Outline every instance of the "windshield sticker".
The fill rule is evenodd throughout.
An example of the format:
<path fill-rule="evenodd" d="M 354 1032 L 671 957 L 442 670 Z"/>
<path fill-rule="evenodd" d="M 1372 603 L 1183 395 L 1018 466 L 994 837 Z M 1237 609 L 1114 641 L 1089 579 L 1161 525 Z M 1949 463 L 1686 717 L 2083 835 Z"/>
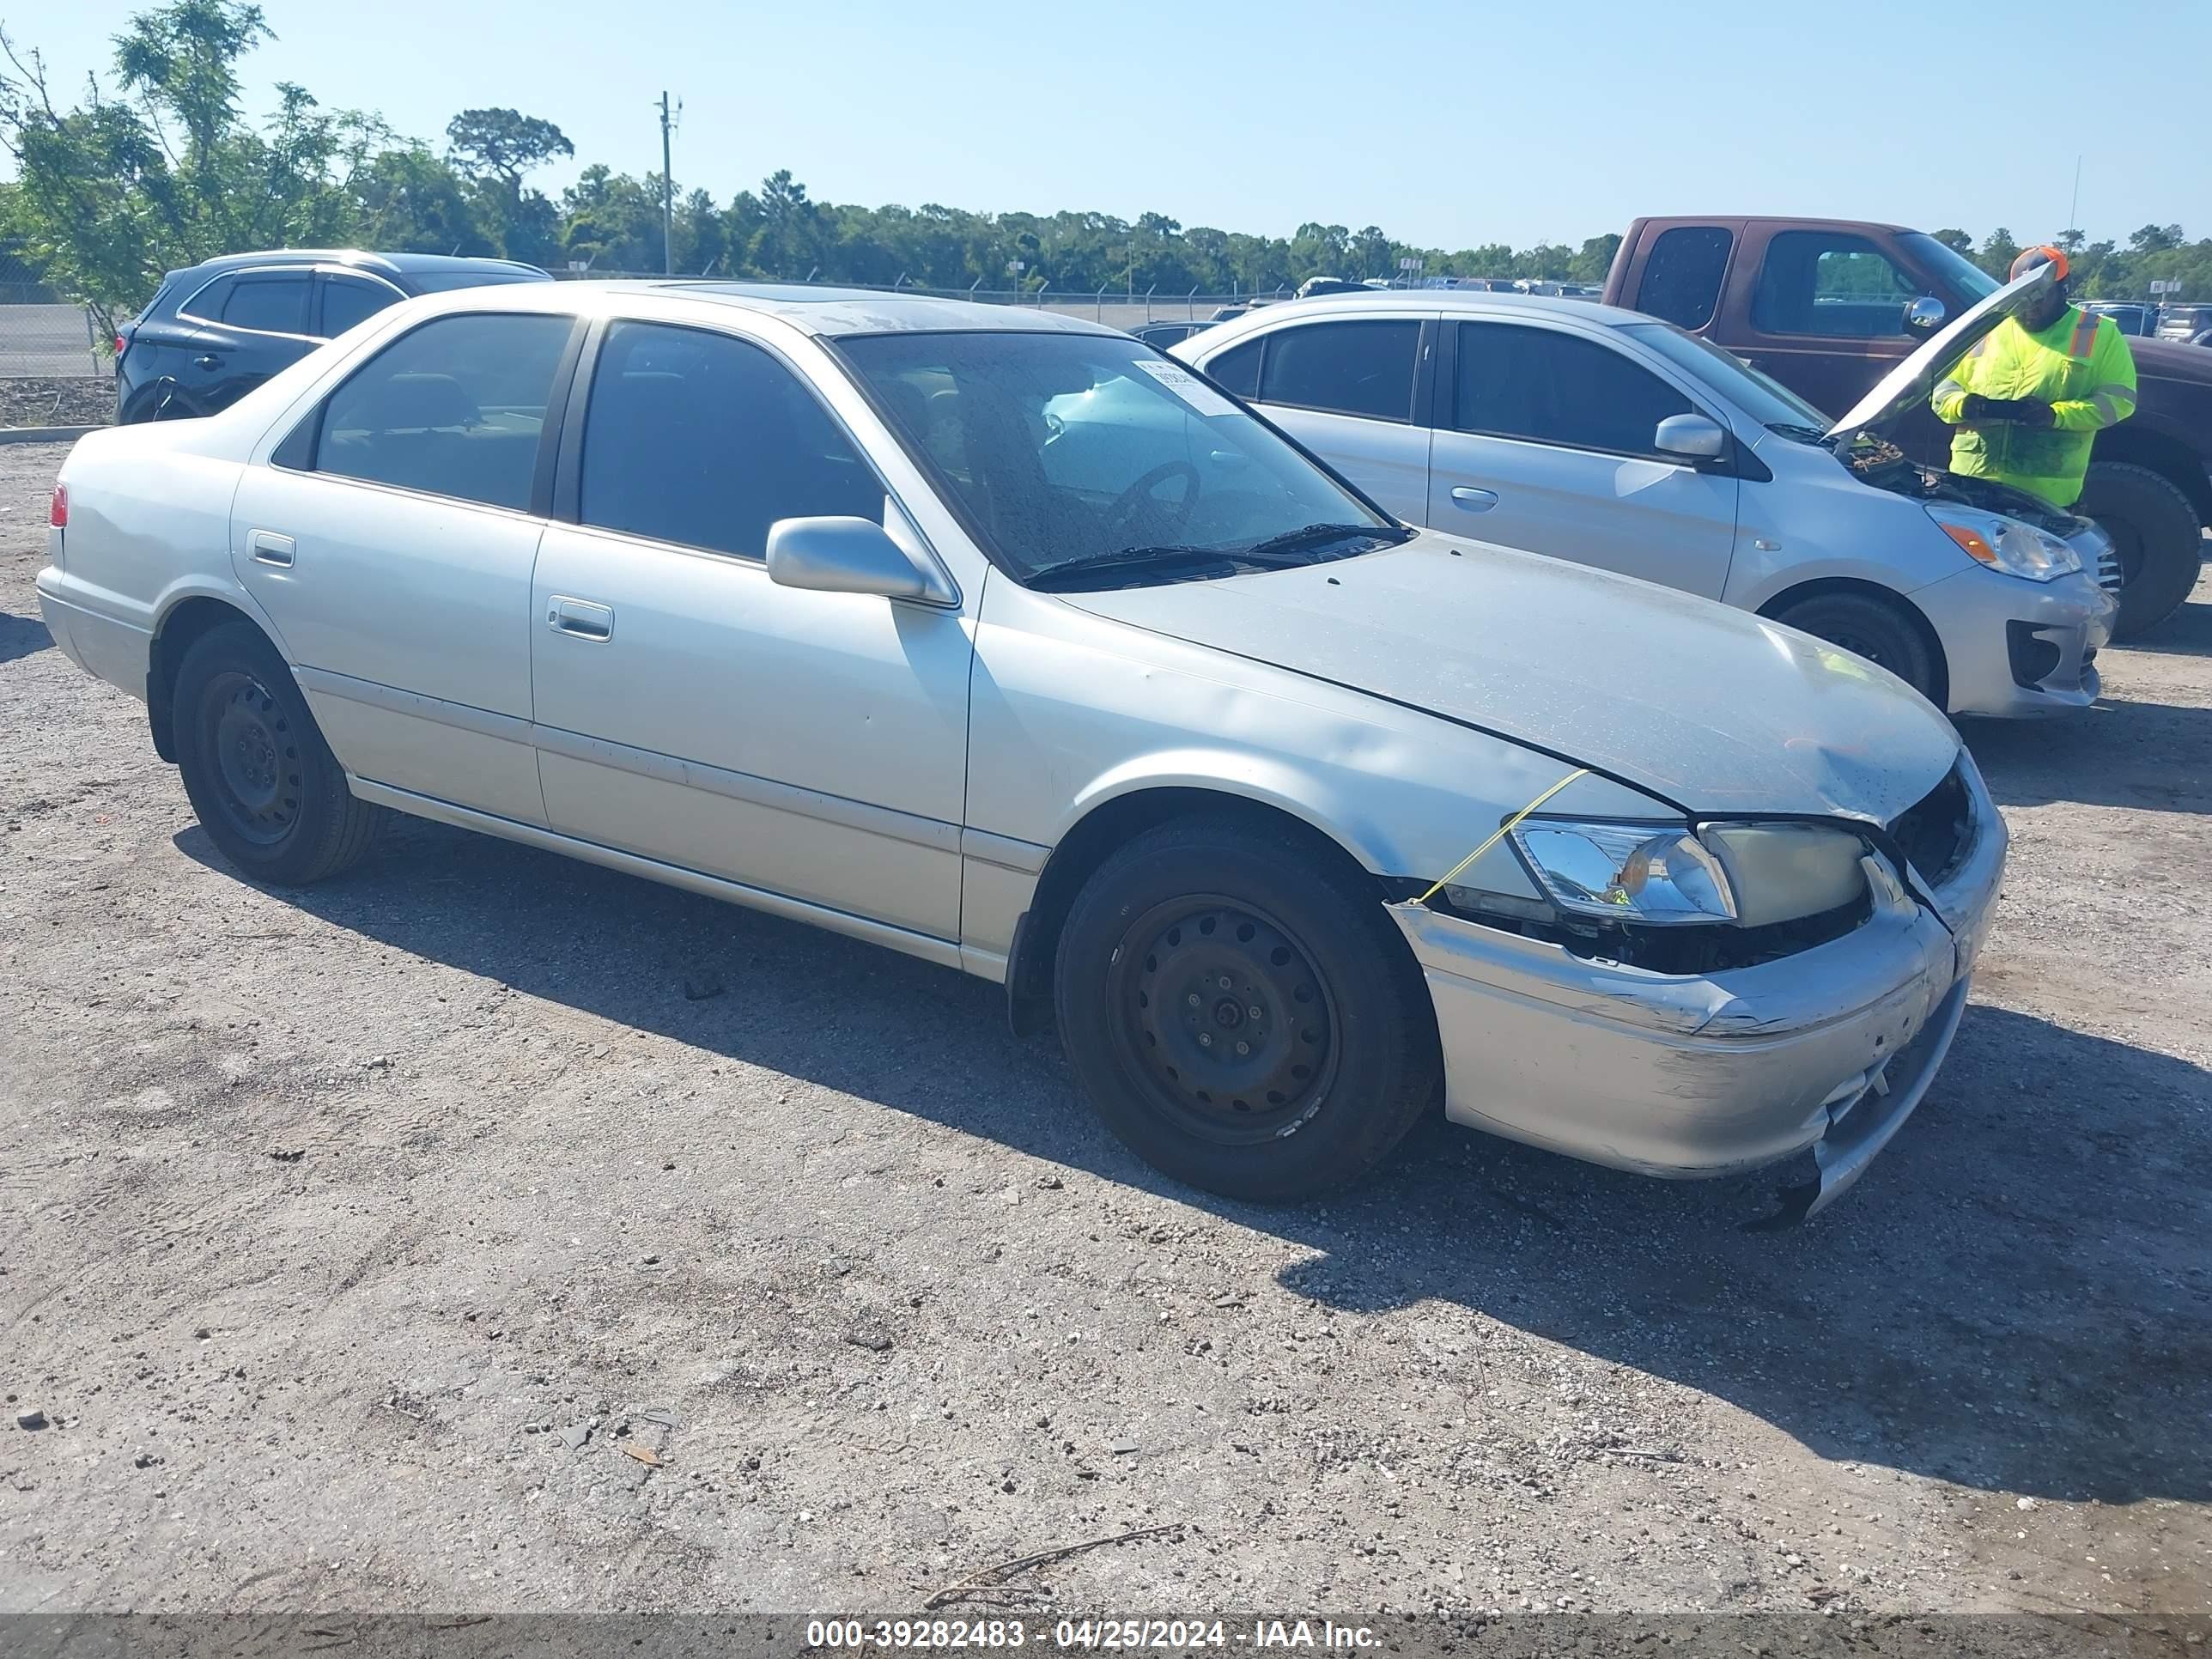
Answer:
<path fill-rule="evenodd" d="M 1211 386 L 1181 365 L 1169 361 L 1139 359 L 1135 365 L 1202 416 L 1210 416 L 1238 413 L 1236 406 Z"/>

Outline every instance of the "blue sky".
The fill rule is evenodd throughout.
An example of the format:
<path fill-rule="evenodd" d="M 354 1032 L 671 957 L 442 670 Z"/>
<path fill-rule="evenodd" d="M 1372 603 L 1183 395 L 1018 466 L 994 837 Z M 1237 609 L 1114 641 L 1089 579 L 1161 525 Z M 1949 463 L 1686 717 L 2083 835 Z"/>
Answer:
<path fill-rule="evenodd" d="M 2082 159 L 2080 219 L 2094 240 L 2178 219 L 2194 236 L 2212 234 L 2212 169 L 2202 125 L 2212 7 L 2186 4 L 2130 15 L 2033 0 L 1962 6 L 1875 0 L 1692 11 L 1673 6 L 1283 0 L 1212 6 L 1143 0 L 714 4 L 700 0 L 537 0 L 500 6 L 453 0 L 265 0 L 278 40 L 249 62 L 251 103 L 263 108 L 276 80 L 299 80 L 326 104 L 379 108 L 400 131 L 436 142 L 457 108 L 504 104 L 555 120 L 587 160 L 638 173 L 659 165 L 653 100 L 664 85 L 684 100 L 675 175 L 722 198 L 782 166 L 822 199 L 1043 211 L 1066 207 L 1285 234 L 1308 217 L 1437 246 L 1582 240 L 1646 212 L 1805 212 L 2047 236 L 2064 227 L 2077 153 Z M 135 8 L 128 0 L 0 0 L 9 35 L 46 52 L 58 88 L 109 66 L 108 40 Z M 2123 46 L 2105 17 L 2137 20 L 2147 46 Z M 537 180 L 556 189 L 573 166 Z"/>

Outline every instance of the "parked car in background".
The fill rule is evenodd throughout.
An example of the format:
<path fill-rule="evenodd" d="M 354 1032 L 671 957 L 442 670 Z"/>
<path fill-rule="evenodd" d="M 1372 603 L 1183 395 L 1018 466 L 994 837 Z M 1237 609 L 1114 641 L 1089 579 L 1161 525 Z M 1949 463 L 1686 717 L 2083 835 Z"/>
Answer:
<path fill-rule="evenodd" d="M 404 253 L 290 250 L 228 255 L 168 273 L 149 305 L 115 337 L 118 418 L 121 423 L 202 416 L 218 410 L 321 344 L 404 298 L 466 287 L 554 280 L 540 268 L 503 260 Z"/>
<path fill-rule="evenodd" d="M 1845 411 L 1929 335 L 1999 285 L 1944 242 L 1902 227 L 1841 221 L 1718 216 L 1639 219 L 1628 230 L 1608 275 L 1606 301 L 1668 320 L 1733 352 L 1832 416 Z M 2116 634 L 2124 638 L 2156 624 L 2185 601 L 2201 573 L 2203 528 L 2212 519 L 2212 361 L 2172 338 L 2131 341 L 2140 382 L 2135 416 L 2097 434 L 2079 511 L 2100 522 L 2116 542 L 2124 584 Z M 1894 437 L 1911 457 L 1935 468 L 1947 466 L 1952 431 L 1925 410 L 1907 412 Z"/>
<path fill-rule="evenodd" d="M 2169 304 L 2161 307 L 2156 333 L 2159 339 L 2185 343 L 2193 343 L 2212 328 L 2212 305 L 2191 304 Z"/>
<path fill-rule="evenodd" d="M 2101 316 L 2111 318 L 2122 333 L 2133 338 L 2153 337 L 2155 333 L 2160 309 L 2155 305 L 2110 301 L 2076 301 L 2081 310 Z"/>
<path fill-rule="evenodd" d="M 1152 321 L 1128 331 L 1134 337 L 1156 349 L 1163 350 L 1213 325 L 1212 319 Z"/>
<path fill-rule="evenodd" d="M 1942 371 L 2049 276 L 2041 271 L 1971 307 L 1837 423 L 1712 345 L 1656 319 L 1576 300 L 1436 292 L 1288 304 L 1182 343 L 1175 353 L 1250 402 L 1401 518 L 1679 587 L 1800 628 L 1886 667 L 1941 708 L 1960 714 L 2038 715 L 2083 708 L 2099 695 L 2095 654 L 2106 641 L 2116 602 L 2095 580 L 2112 544 L 2098 526 L 2003 485 L 1923 471 L 1899 453 L 1888 435 Z"/>
<path fill-rule="evenodd" d="M 1076 1080 L 1129 1146 L 1176 1178 L 1243 1199 L 1291 1200 L 1372 1170 L 1425 1110 L 1650 1175 L 1717 1174 L 1810 1153 L 1782 1213 L 1808 1214 L 1849 1186 L 1923 1097 L 1955 1032 L 2006 856 L 2005 826 L 1950 725 L 1894 680 L 1797 632 L 1679 592 L 1398 524 L 1194 374 L 1115 330 L 1034 310 L 817 288 L 642 283 L 512 286 L 407 301 L 204 421 L 112 428 L 82 439 L 62 466 L 39 590 L 49 629 L 72 659 L 149 702 L 153 737 L 220 854 L 256 881 L 305 883 L 359 859 L 386 808 L 471 828 L 834 929 L 1005 984 L 1018 1028 L 1055 1020 Z M 823 982 L 825 1019 L 851 984 Z"/>
<path fill-rule="evenodd" d="M 1306 279 L 1297 289 L 1294 297 L 1301 299 L 1334 295 L 1357 294 L 1365 290 L 1366 284 L 1363 282 L 1328 276 L 1316 276 Z"/>

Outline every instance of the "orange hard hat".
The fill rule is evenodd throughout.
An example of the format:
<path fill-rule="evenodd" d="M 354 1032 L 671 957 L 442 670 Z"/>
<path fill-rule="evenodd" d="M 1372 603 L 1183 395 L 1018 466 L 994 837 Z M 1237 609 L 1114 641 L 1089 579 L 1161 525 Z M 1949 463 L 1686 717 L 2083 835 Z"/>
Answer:
<path fill-rule="evenodd" d="M 2069 262 L 2064 251 L 2056 246 L 2045 244 L 2023 249 L 2012 262 L 2008 274 L 2009 280 L 2017 280 L 2036 265 L 2047 263 L 2054 268 L 2053 274 L 2056 280 L 2064 282 L 2069 275 Z"/>

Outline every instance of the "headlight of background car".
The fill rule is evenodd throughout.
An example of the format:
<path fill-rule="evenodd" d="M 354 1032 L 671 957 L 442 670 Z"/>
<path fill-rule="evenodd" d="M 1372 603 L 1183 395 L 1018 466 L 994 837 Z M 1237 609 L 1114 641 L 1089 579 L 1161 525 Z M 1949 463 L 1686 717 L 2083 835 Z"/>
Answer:
<path fill-rule="evenodd" d="M 1978 562 L 2031 580 L 2045 581 L 2078 572 L 2081 568 L 2077 554 L 2067 543 L 2027 523 L 1996 514 L 1942 503 L 1927 507 L 1932 519 L 1959 547 Z"/>
<path fill-rule="evenodd" d="M 1856 901 L 1866 892 L 1865 844 L 1855 835 L 1821 825 L 1785 824 L 1708 824 L 1701 831 L 1649 824 L 1579 823 L 1531 818 L 1513 830 L 1512 838 L 1553 903 L 1571 915 L 1653 925 L 1732 922 L 1743 927 L 1759 927 L 1825 913 Z"/>

